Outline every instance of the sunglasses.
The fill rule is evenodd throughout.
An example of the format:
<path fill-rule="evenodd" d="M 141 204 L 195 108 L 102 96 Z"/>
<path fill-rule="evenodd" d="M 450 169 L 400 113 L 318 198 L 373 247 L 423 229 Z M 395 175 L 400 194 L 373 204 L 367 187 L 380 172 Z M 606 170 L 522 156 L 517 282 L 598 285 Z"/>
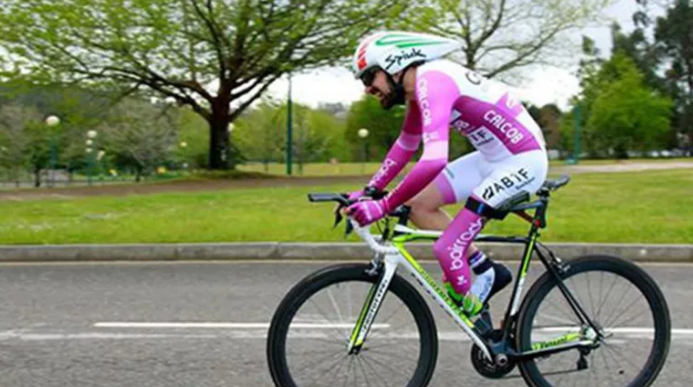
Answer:
<path fill-rule="evenodd" d="M 378 69 L 377 67 L 371 67 L 363 72 L 360 78 L 363 83 L 365 87 L 370 87 L 372 84 L 376 76 Z"/>

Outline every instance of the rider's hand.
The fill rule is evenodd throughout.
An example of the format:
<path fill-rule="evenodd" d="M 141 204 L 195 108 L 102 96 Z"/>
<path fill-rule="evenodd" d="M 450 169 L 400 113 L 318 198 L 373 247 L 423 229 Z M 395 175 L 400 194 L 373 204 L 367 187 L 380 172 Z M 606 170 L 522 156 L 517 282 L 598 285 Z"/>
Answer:
<path fill-rule="evenodd" d="M 359 191 L 354 191 L 349 193 L 348 195 L 348 199 L 351 201 L 355 201 L 359 199 L 365 195 L 363 190 L 357 190 Z"/>
<path fill-rule="evenodd" d="M 364 200 L 361 198 L 364 198 L 365 194 L 363 189 L 361 190 L 355 191 L 348 193 L 348 200 L 351 201 Z M 335 211 L 339 208 L 339 204 L 338 203 L 335 207 Z M 345 209 L 341 211 L 343 212 L 341 213 L 345 213 Z"/>
<path fill-rule="evenodd" d="M 353 204 L 347 208 L 347 213 L 362 227 L 377 221 L 382 218 L 388 213 L 387 204 L 385 200 L 365 200 Z"/>

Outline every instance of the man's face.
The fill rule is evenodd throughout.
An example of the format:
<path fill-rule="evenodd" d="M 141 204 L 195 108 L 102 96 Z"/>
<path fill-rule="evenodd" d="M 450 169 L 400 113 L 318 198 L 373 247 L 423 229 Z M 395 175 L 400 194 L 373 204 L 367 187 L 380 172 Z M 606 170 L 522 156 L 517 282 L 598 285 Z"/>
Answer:
<path fill-rule="evenodd" d="M 387 81 L 387 77 L 385 72 L 378 68 L 371 68 L 362 74 L 361 79 L 365 87 L 365 92 L 378 98 L 380 103 L 383 108 L 388 109 L 392 107 L 393 103 L 392 99 L 393 99 L 392 91 Z"/>

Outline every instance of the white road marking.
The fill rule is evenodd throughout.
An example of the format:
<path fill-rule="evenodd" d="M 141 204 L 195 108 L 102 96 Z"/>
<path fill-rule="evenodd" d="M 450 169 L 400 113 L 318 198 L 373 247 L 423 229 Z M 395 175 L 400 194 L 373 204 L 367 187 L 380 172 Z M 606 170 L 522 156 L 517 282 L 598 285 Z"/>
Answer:
<path fill-rule="evenodd" d="M 189 323 L 181 322 L 99 322 L 94 324 L 94 327 L 103 328 L 159 328 L 163 329 L 170 328 L 176 328 L 185 329 L 189 328 L 212 329 L 268 329 L 271 323 L 244 323 L 222 322 L 193 322 Z M 353 328 L 354 324 L 339 323 L 335 324 L 313 323 L 292 323 L 290 327 L 301 329 L 326 329 Z M 389 328 L 390 324 L 373 324 L 370 328 L 375 329 Z"/>
<path fill-rule="evenodd" d="M 165 333 L 95 332 L 72 332 L 24 329 L 19 329 L 0 331 L 0 341 L 15 339 L 26 341 L 86 340 L 149 340 L 174 339 L 267 339 L 267 330 L 247 329 L 241 329 L 237 328 L 230 330 L 205 331 L 209 333 L 188 333 L 172 331 Z M 321 329 L 316 330 L 306 329 L 290 333 L 289 339 L 311 339 L 334 340 L 336 344 L 340 340 L 335 337 L 334 333 Z M 643 338 L 642 333 L 648 330 L 644 328 L 625 328 L 623 332 L 607 341 L 616 345 L 629 345 L 628 339 L 636 339 Z M 439 331 L 438 335 L 440 342 L 470 342 L 470 338 L 463 331 Z M 381 332 L 378 336 L 378 340 L 389 339 L 405 340 L 418 339 L 418 332 L 412 331 L 398 331 L 396 332 Z M 693 346 L 693 329 L 673 329 L 672 334 L 680 336 L 682 340 L 676 341 L 680 345 Z M 547 335 L 540 334 L 534 339 L 539 340 L 547 340 L 555 337 L 555 334 L 550 334 L 546 331 Z M 638 341 L 633 341 L 633 345 L 638 345 Z"/>

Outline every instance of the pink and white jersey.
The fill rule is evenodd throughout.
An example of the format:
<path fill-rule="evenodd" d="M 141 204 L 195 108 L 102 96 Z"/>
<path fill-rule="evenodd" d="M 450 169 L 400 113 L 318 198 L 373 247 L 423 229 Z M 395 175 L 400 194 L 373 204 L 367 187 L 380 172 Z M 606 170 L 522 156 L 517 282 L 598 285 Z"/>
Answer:
<path fill-rule="evenodd" d="M 545 142 L 540 128 L 523 106 L 519 99 L 509 87 L 481 76 L 471 70 L 447 60 L 440 60 L 427 63 L 417 68 L 417 95 L 420 106 L 425 106 L 425 100 L 435 99 L 437 105 L 423 110 L 423 126 L 440 118 L 432 115 L 444 116 L 449 114 L 448 122 L 451 127 L 467 137 L 475 148 L 489 161 L 495 161 L 528 151 L 545 148 Z"/>
<path fill-rule="evenodd" d="M 484 78 L 470 70 L 447 60 L 438 60 L 418 66 L 416 75 L 415 100 L 408 102 L 408 112 L 399 137 L 386 156 L 383 164 L 370 181 L 368 185 L 383 190 L 404 167 L 423 141 L 424 148 L 421 157 L 414 167 L 398 186 L 385 199 L 387 209 L 392 209 L 408 200 L 428 185 L 448 164 L 450 127 L 454 128 L 467 137 L 486 161 L 497 161 L 530 151 L 545 150 L 544 140 L 540 129 L 513 93 L 508 87 Z"/>

